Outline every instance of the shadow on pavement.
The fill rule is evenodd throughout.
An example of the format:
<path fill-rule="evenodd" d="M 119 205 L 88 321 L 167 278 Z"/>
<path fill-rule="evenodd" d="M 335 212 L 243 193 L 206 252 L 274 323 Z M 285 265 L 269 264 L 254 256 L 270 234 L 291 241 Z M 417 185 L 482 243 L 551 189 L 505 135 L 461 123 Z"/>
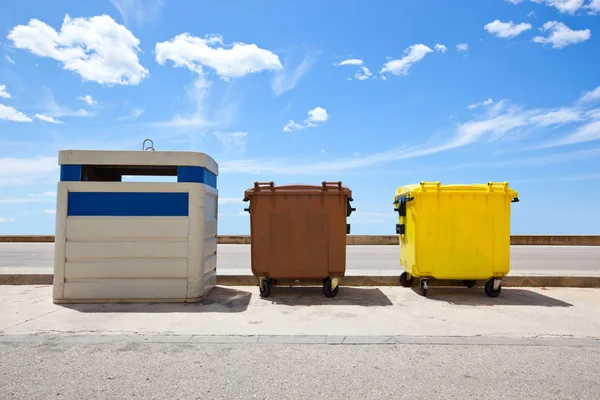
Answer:
<path fill-rule="evenodd" d="M 304 287 L 300 286 L 288 287 L 282 287 L 274 286 L 269 297 L 260 300 L 271 302 L 276 305 L 299 306 L 341 305 L 372 306 L 392 306 L 393 304 L 385 294 L 379 288 L 365 288 L 347 287 L 341 286 L 336 297 L 330 298 L 326 298 L 321 287 Z"/>
<path fill-rule="evenodd" d="M 237 313 L 246 311 L 253 293 L 249 292 L 217 286 L 206 298 L 199 302 L 193 303 L 113 303 L 91 304 L 61 304 L 61 306 L 84 313 Z"/>
<path fill-rule="evenodd" d="M 461 305 L 484 306 L 528 306 L 551 307 L 572 307 L 572 304 L 529 290 L 518 288 L 503 288 L 499 296 L 495 298 L 489 298 L 484 292 L 483 287 L 467 288 L 448 288 L 430 287 L 427 293 L 427 299 L 438 301 L 443 301 L 452 304 Z M 421 296 L 419 288 L 412 287 L 413 291 L 418 295 Z"/>

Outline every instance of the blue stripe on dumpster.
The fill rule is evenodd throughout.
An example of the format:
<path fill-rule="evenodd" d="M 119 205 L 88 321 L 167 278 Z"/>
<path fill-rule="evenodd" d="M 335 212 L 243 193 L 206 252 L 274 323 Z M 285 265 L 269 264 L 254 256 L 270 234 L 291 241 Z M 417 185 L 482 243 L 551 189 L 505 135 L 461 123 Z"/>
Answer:
<path fill-rule="evenodd" d="M 188 193 L 155 193 L 151 192 L 147 193 L 137 192 L 68 192 L 68 199 L 67 216 L 189 216 L 189 198 Z"/>
<path fill-rule="evenodd" d="M 215 174 L 203 167 L 195 166 L 177 166 L 177 182 L 203 183 L 214 188 L 218 187 L 217 186 L 217 177 Z"/>
<path fill-rule="evenodd" d="M 61 165 L 60 170 L 60 181 L 81 181 L 81 173 L 82 169 L 81 165 Z"/>

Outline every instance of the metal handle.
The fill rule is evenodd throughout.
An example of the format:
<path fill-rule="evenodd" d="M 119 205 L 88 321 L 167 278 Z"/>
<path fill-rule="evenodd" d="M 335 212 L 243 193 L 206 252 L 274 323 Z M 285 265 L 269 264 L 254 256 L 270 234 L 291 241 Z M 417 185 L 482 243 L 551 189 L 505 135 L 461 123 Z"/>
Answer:
<path fill-rule="evenodd" d="M 155 151 L 154 146 L 154 144 L 152 140 L 148 138 L 146 138 L 143 142 L 142 146 L 142 150 L 145 151 L 150 150 Z M 151 144 L 149 145 L 151 146 L 145 147 L 145 145 L 148 140 Z"/>

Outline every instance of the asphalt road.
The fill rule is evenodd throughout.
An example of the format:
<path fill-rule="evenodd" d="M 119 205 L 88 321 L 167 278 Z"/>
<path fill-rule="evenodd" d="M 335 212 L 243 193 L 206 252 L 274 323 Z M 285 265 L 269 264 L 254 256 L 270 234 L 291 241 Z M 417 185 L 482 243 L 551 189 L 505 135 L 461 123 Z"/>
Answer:
<path fill-rule="evenodd" d="M 499 399 L 510 398 L 561 399 L 571 398 L 586 399 L 597 398 L 600 388 L 600 363 L 600 347 L 432 345 L 327 345 L 134 343 L 29 343 L 0 343 L 2 358 L 0 365 L 0 392 L 5 399 L 110 399 L 115 398 L 162 399 L 402 399 Z"/>
<path fill-rule="evenodd" d="M 600 275 L 600 246 L 511 246 L 511 275 L 543 275 L 596 276 Z M 0 243 L 0 273 L 52 273 L 54 243 Z M 397 246 L 347 246 L 347 275 L 397 275 L 399 270 L 399 251 Z M 218 245 L 218 272 L 225 275 L 242 274 L 251 274 L 250 259 L 250 245 L 223 245 Z"/>

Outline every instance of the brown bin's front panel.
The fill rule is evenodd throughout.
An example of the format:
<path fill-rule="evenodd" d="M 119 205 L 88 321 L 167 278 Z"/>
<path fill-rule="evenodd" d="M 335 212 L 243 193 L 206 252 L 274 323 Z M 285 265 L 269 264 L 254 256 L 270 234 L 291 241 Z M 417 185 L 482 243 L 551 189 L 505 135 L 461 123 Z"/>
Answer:
<path fill-rule="evenodd" d="M 252 269 L 254 275 L 269 277 L 276 279 L 320 279 L 330 276 L 343 276 L 345 272 L 346 258 L 346 214 L 347 200 L 351 192 L 343 187 L 341 191 L 330 189 L 321 193 L 321 186 L 281 186 L 271 191 L 267 190 L 247 193 L 250 200 Z"/>

